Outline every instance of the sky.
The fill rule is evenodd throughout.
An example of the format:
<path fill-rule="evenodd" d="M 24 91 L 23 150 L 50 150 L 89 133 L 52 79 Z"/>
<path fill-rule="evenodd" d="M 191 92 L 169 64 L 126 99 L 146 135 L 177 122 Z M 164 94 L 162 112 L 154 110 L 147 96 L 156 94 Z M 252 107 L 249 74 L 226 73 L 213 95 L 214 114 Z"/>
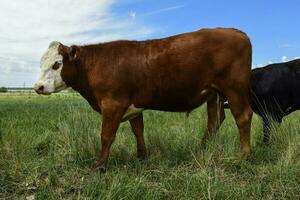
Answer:
<path fill-rule="evenodd" d="M 139 40 L 159 38 L 209 27 L 232 27 L 240 29 L 247 33 L 251 39 L 253 47 L 253 61 L 252 68 L 261 67 L 271 63 L 275 63 L 300 58 L 300 0 L 251 0 L 246 1 L 236 0 L 135 0 L 45 0 L 1 0 L 0 7 L 0 86 L 13 87 L 31 87 L 38 78 L 40 58 L 47 48 L 51 41 L 59 41 L 65 44 L 88 44 L 121 39 Z"/>

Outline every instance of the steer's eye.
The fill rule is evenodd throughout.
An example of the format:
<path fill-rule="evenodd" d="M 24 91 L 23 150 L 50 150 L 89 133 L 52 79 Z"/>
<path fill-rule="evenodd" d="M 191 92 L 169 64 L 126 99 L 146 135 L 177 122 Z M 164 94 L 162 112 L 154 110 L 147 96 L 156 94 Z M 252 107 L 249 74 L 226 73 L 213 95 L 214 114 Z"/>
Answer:
<path fill-rule="evenodd" d="M 57 62 L 55 62 L 55 63 L 52 67 L 52 69 L 57 70 L 60 66 L 61 65 Z"/>

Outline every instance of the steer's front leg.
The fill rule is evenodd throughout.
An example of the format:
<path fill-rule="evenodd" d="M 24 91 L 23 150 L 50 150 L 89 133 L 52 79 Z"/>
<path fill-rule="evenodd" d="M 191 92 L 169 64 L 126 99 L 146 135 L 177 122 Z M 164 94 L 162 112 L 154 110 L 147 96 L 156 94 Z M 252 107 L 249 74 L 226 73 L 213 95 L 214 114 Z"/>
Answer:
<path fill-rule="evenodd" d="M 123 103 L 120 101 L 113 100 L 109 99 L 110 100 L 103 100 L 101 103 L 102 120 L 101 141 L 101 149 L 99 159 L 96 164 L 95 169 L 95 170 L 99 170 L 104 171 L 106 170 L 107 160 L 108 160 L 110 147 L 114 139 L 118 128 L 122 118 L 128 106 Z"/>

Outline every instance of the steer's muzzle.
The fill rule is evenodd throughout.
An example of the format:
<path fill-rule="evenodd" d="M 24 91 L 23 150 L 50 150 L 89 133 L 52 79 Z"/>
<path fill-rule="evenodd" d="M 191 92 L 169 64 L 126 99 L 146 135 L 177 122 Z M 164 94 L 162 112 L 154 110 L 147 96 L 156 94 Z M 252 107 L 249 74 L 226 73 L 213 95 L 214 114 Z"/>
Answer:
<path fill-rule="evenodd" d="M 49 93 L 45 92 L 44 87 L 43 85 L 35 84 L 33 89 L 34 89 L 36 93 L 45 95 L 49 95 Z"/>

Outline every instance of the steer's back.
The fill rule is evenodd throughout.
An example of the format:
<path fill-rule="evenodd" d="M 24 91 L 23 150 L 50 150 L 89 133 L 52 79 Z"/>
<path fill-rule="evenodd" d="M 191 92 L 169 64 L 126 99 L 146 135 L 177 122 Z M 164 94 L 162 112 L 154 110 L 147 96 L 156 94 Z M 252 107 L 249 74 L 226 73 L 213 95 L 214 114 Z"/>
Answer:
<path fill-rule="evenodd" d="M 197 107 L 204 102 L 209 94 L 209 90 L 213 88 L 218 89 L 232 79 L 249 79 L 251 58 L 251 45 L 247 36 L 243 33 L 234 29 L 206 29 L 195 32 L 172 37 L 160 40 L 148 41 L 142 43 L 146 50 L 144 53 L 144 58 L 139 66 L 133 66 L 135 77 L 139 76 L 134 83 L 138 90 L 136 97 L 136 101 L 137 105 L 144 106 L 153 109 L 176 111 L 185 111 Z"/>
<path fill-rule="evenodd" d="M 112 60 L 114 68 L 113 72 L 114 74 L 112 85 L 119 95 L 125 95 L 129 94 L 134 104 L 138 107 L 153 109 L 173 111 L 185 111 L 197 107 L 205 101 L 212 88 L 219 90 L 226 84 L 232 84 L 236 79 L 236 83 L 245 80 L 248 82 L 251 68 L 251 44 L 246 34 L 235 29 L 227 29 L 219 28 L 217 29 L 203 29 L 199 31 L 183 34 L 161 39 L 144 41 L 139 42 L 135 41 L 119 41 L 106 44 L 105 53 L 110 52 L 113 56 Z M 111 74 L 111 70 L 108 70 L 107 76 Z M 106 84 L 104 80 L 102 84 Z"/>

